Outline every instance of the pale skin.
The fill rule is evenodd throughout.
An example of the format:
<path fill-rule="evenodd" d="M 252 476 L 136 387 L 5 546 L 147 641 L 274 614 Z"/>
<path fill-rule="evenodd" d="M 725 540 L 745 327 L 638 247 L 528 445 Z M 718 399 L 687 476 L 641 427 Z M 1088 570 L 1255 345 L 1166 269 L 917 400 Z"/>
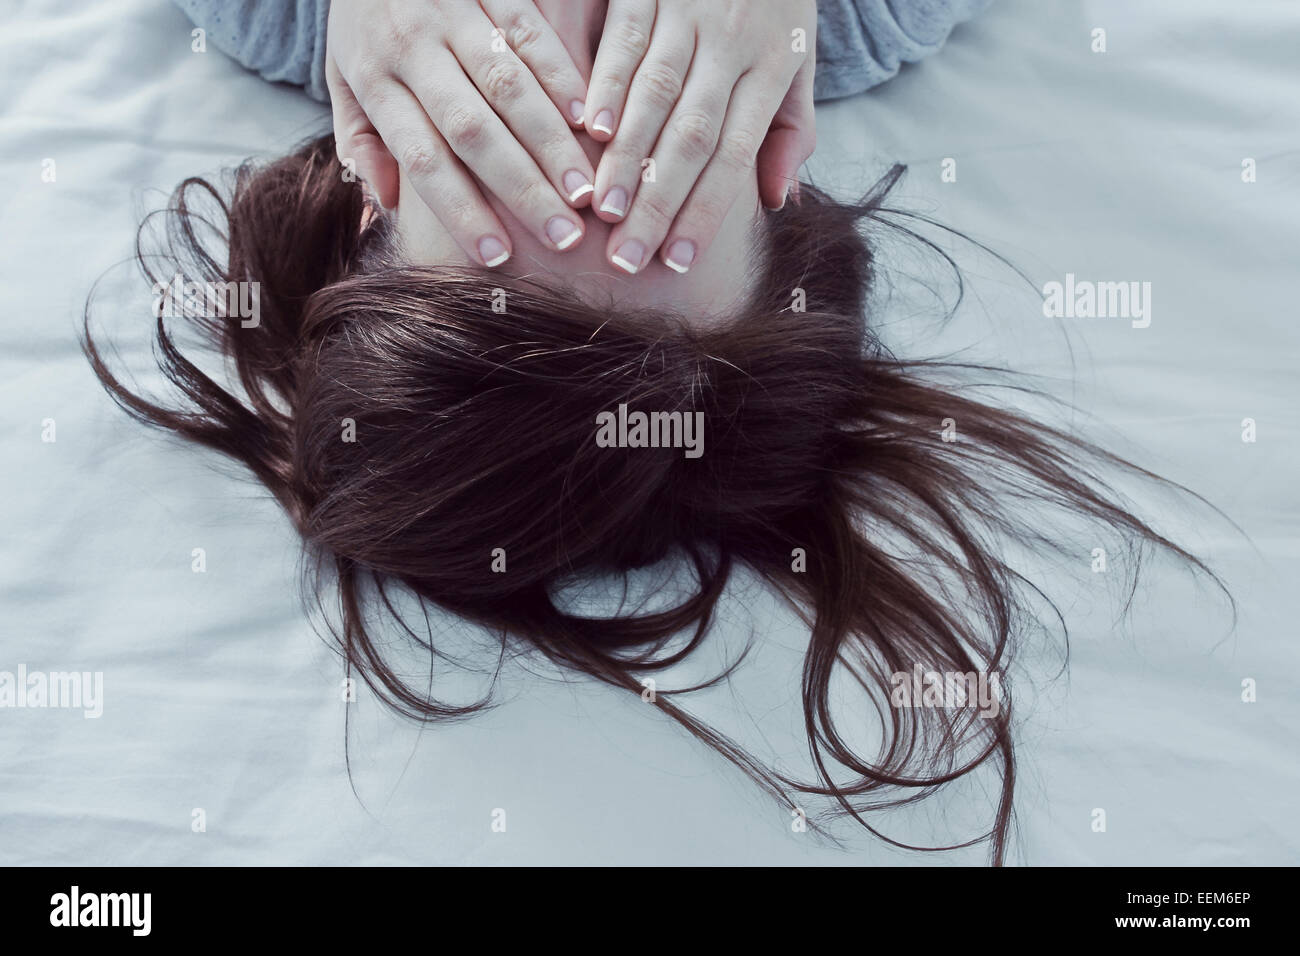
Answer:
<path fill-rule="evenodd" d="M 616 226 L 597 218 L 589 208 L 582 213 L 588 241 L 563 253 L 538 240 L 496 197 L 489 195 L 488 201 L 511 237 L 515 255 L 500 268 L 510 274 L 536 276 L 549 284 L 564 283 L 584 302 L 607 304 L 616 309 L 669 307 L 699 323 L 734 312 L 752 285 L 754 231 L 759 218 L 767 214 L 760 203 L 757 177 L 752 172 L 739 186 L 739 193 L 714 237 L 708 253 L 688 274 L 680 274 L 654 259 L 634 277 L 611 262 L 606 253 Z M 409 180 L 402 174 L 395 217 L 404 258 L 412 264 L 466 266 L 476 264 L 426 204 Z M 594 161 L 599 157 L 601 145 L 589 139 L 584 146 Z"/>
<path fill-rule="evenodd" d="M 815 0 L 333 0 L 327 66 L 340 158 L 352 160 L 382 206 L 395 209 L 408 249 L 438 249 L 441 261 L 501 267 L 516 259 L 511 272 L 551 270 L 607 286 L 614 275 L 646 279 L 634 298 L 654 301 L 654 286 L 677 277 L 673 299 L 694 306 L 719 300 L 719 288 L 736 289 L 750 263 L 743 253 L 760 207 L 781 208 L 815 142 L 812 103 L 816 15 Z"/>

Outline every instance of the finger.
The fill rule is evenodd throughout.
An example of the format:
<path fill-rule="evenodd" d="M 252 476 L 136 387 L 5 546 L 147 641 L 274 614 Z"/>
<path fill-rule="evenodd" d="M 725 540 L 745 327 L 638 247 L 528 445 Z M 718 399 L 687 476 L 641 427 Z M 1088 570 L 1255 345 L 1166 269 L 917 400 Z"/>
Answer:
<path fill-rule="evenodd" d="M 358 175 L 369 187 L 383 208 L 392 209 L 397 203 L 399 187 L 399 173 L 397 164 L 339 70 L 331 56 L 326 62 L 326 83 L 330 94 L 337 155 L 344 165 L 353 164 Z"/>
<path fill-rule="evenodd" d="M 598 141 L 608 142 L 622 125 L 620 120 L 633 77 L 649 48 L 656 17 L 656 0 L 611 0 L 599 44 L 588 90 L 584 122 L 589 134 Z"/>
<path fill-rule="evenodd" d="M 573 211 L 540 170 L 524 148 L 479 93 L 449 51 L 444 54 L 448 62 L 434 62 L 421 72 L 421 82 L 410 88 L 452 151 L 486 188 L 502 200 L 511 213 L 547 247 L 561 252 L 579 244 L 584 234 L 580 216 Z M 437 168 L 420 173 L 424 183 L 421 195 L 437 196 L 437 183 L 429 181 Z M 416 178 L 401 152 L 394 153 L 413 182 Z M 413 155 L 418 160 L 425 158 L 417 147 Z"/>
<path fill-rule="evenodd" d="M 416 192 L 471 260 L 493 269 L 507 261 L 512 252 L 507 232 L 469 173 L 458 160 L 444 139 L 433 126 L 419 101 L 405 87 L 395 86 L 398 92 L 390 94 L 384 115 L 401 118 L 390 125 L 381 122 L 382 133 Z"/>
<path fill-rule="evenodd" d="M 647 164 L 682 93 L 695 51 L 694 32 L 677 30 L 662 24 L 648 52 L 637 70 L 628 93 L 623 119 L 618 132 L 608 144 L 597 169 L 593 201 L 598 217 L 607 222 L 618 222 L 627 215 L 643 178 L 657 178 L 658 172 Z"/>
<path fill-rule="evenodd" d="M 715 154 L 733 90 L 732 81 L 719 85 L 714 78 L 696 78 L 701 70 L 693 69 L 685 90 L 663 129 L 653 157 L 656 173 L 654 179 L 641 183 L 626 219 L 611 232 L 606 251 L 612 263 L 632 275 L 641 270 L 660 246 L 703 170 Z"/>
<path fill-rule="evenodd" d="M 483 8 L 515 55 L 525 64 L 557 108 L 574 127 L 582 126 L 588 87 L 568 51 L 555 31 L 530 0 L 482 0 Z"/>
<path fill-rule="evenodd" d="M 774 210 L 783 208 L 789 193 L 798 188 L 798 171 L 816 149 L 816 123 L 813 92 L 814 63 L 810 57 L 800 69 L 788 93 L 774 117 L 769 131 L 760 148 L 757 159 L 758 182 L 761 200 L 766 207 Z"/>
<path fill-rule="evenodd" d="M 500 35 L 490 37 L 489 31 L 498 32 L 484 17 L 477 27 L 459 28 L 450 39 L 450 48 L 482 96 L 504 124 L 512 138 L 527 154 L 560 194 L 574 207 L 588 204 L 593 191 L 594 170 L 572 129 L 525 64 L 506 44 Z M 461 156 L 480 177 L 486 181 L 475 157 Z M 490 154 L 498 154 L 500 143 L 491 146 Z"/>
<path fill-rule="evenodd" d="M 716 236 L 746 181 L 751 181 L 764 134 L 772 123 L 774 111 L 770 104 L 776 103 L 785 82 L 750 73 L 743 76 L 734 90 L 717 149 L 695 185 L 672 225 L 661 247 L 661 257 L 665 265 L 681 274 L 686 273 L 705 252 Z"/>

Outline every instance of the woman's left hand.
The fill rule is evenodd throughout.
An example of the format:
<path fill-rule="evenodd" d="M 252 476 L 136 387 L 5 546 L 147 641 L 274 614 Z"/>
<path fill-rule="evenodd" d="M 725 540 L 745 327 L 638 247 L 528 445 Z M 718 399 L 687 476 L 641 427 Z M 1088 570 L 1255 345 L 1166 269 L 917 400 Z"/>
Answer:
<path fill-rule="evenodd" d="M 606 254 L 612 263 L 631 274 L 641 270 L 658 249 L 666 266 L 685 273 L 712 241 L 738 195 L 746 174 L 757 166 L 761 200 L 770 207 L 780 207 L 799 167 L 816 146 L 813 104 L 817 16 L 815 0 L 611 0 L 586 99 L 585 126 L 593 137 L 608 144 L 597 170 L 593 207 L 604 221 L 620 223 L 611 233 Z"/>

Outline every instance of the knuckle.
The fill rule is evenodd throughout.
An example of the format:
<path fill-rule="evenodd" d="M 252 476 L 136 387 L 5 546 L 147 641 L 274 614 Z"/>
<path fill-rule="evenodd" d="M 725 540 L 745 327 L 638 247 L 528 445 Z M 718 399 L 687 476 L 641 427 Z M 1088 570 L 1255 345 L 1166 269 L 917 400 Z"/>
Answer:
<path fill-rule="evenodd" d="M 478 218 L 479 210 L 478 204 L 465 197 L 460 196 L 450 199 L 445 199 L 439 212 L 439 219 L 449 231 L 466 233 L 472 231 L 472 227 Z"/>
<path fill-rule="evenodd" d="M 625 22 L 618 29 L 612 38 L 617 48 L 622 54 L 639 58 L 648 47 L 650 38 L 648 30 L 641 24 L 636 22 Z"/>
<path fill-rule="evenodd" d="M 718 148 L 718 152 L 723 161 L 732 168 L 739 170 L 751 168 L 755 165 L 760 144 L 756 136 L 748 130 L 738 130 L 723 138 Z"/>
<path fill-rule="evenodd" d="M 581 147 L 575 146 L 575 140 L 572 134 L 563 127 L 556 129 L 549 124 L 547 131 L 541 135 L 534 154 L 542 167 L 546 168 L 547 162 L 553 162 L 557 165 L 561 164 L 569 154 L 570 150 L 576 150 L 575 155 L 582 158 Z"/>
<path fill-rule="evenodd" d="M 343 78 L 347 85 L 351 87 L 354 92 L 363 96 L 371 95 L 383 85 L 390 75 L 388 68 L 380 59 L 369 57 L 360 59 Z"/>
<path fill-rule="evenodd" d="M 715 192 L 709 191 L 692 197 L 687 208 L 683 210 L 682 218 L 695 223 L 708 223 L 715 229 L 722 223 L 730 209 L 730 204 Z"/>
<path fill-rule="evenodd" d="M 504 25 L 504 32 L 509 46 L 517 52 L 527 52 L 535 48 L 543 37 L 543 29 L 538 21 L 523 10 L 515 10 L 508 17 Z"/>
<path fill-rule="evenodd" d="M 593 74 L 589 87 L 589 91 L 599 90 L 601 95 L 607 100 L 625 102 L 629 87 L 628 80 L 611 69 L 606 67 L 599 74 Z M 589 101 L 593 95 L 589 93 Z"/>
<path fill-rule="evenodd" d="M 672 119 L 672 133 L 684 155 L 691 159 L 698 160 L 711 156 L 718 141 L 718 132 L 713 122 L 702 114 L 694 112 L 685 112 Z"/>
<path fill-rule="evenodd" d="M 665 231 L 674 218 L 677 211 L 668 196 L 658 190 L 649 190 L 643 189 L 638 192 L 636 203 L 639 213 L 661 231 Z"/>
<path fill-rule="evenodd" d="M 445 115 L 441 131 L 448 142 L 458 154 L 477 150 L 482 144 L 487 128 L 486 120 L 480 113 L 468 107 L 455 106 Z"/>
<path fill-rule="evenodd" d="M 650 100 L 653 105 L 666 110 L 676 103 L 682 89 L 683 81 L 676 71 L 663 64 L 655 63 L 644 66 L 638 73 L 636 78 L 637 92 Z"/>
<path fill-rule="evenodd" d="M 724 4 L 724 8 L 719 14 L 719 20 L 725 36 L 740 36 L 752 22 L 754 18 L 751 10 L 747 9 L 747 4 L 731 1 Z"/>
<path fill-rule="evenodd" d="M 568 74 L 562 65 L 555 64 L 546 64 L 534 68 L 532 72 L 537 81 L 545 91 L 554 91 L 563 89 L 567 85 Z"/>
<path fill-rule="evenodd" d="M 521 213 L 540 208 L 545 199 L 554 194 L 552 189 L 535 177 L 518 177 L 514 183 L 507 198 L 508 207 L 512 212 Z"/>
<path fill-rule="evenodd" d="M 490 102 L 498 104 L 508 104 L 517 100 L 524 90 L 523 75 L 522 71 L 516 64 L 502 56 L 488 66 L 484 79 L 484 93 Z"/>
<path fill-rule="evenodd" d="M 393 62 L 403 62 L 413 50 L 417 41 L 422 33 L 413 22 L 388 10 L 378 27 L 386 57 L 390 57 Z"/>
<path fill-rule="evenodd" d="M 402 149 L 399 158 L 400 165 L 406 171 L 408 178 L 414 180 L 427 179 L 436 173 L 440 165 L 436 153 L 427 145 L 420 143 L 412 143 Z"/>
<path fill-rule="evenodd" d="M 639 177 L 646 157 L 642 151 L 631 145 L 619 145 L 617 138 L 609 149 L 601 163 L 608 162 L 613 174 L 613 180 L 620 183 L 627 179 L 635 179 Z"/>

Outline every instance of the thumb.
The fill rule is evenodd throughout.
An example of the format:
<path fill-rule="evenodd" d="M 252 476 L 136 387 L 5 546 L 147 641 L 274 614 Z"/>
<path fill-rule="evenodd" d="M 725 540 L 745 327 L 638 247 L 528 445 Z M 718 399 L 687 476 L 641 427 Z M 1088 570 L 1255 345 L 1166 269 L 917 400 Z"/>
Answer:
<path fill-rule="evenodd" d="M 761 200 L 767 208 L 778 209 L 784 205 L 789 190 L 793 189 L 797 200 L 798 170 L 816 149 L 816 125 L 813 92 L 815 67 L 810 56 L 796 75 L 790 89 L 775 116 L 757 157 L 758 186 Z"/>
<path fill-rule="evenodd" d="M 383 207 L 390 209 L 397 204 L 399 192 L 399 170 L 397 162 L 385 145 L 354 94 L 332 59 L 327 61 L 326 79 L 330 95 L 337 154 L 341 162 L 353 162 L 359 176 L 369 187 Z"/>

